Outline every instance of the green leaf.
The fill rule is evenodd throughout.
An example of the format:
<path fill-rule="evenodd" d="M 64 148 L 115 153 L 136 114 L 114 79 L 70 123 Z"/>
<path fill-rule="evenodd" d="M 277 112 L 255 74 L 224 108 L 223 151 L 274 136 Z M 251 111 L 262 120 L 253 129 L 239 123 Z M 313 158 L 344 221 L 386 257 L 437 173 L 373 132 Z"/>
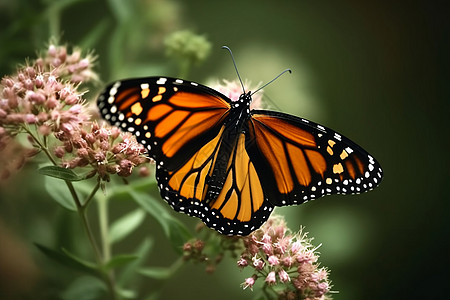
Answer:
<path fill-rule="evenodd" d="M 35 243 L 38 249 L 49 258 L 65 266 L 75 270 L 85 272 L 96 276 L 100 274 L 94 264 L 87 262 L 85 262 L 74 255 L 69 253 L 66 249 L 64 252 L 52 249 L 40 244 Z"/>
<path fill-rule="evenodd" d="M 129 255 L 125 254 L 127 255 L 118 255 L 112 258 L 105 266 L 106 269 L 114 269 L 114 268 L 128 264 L 134 261 L 139 257 L 135 255 Z"/>
<path fill-rule="evenodd" d="M 146 300 L 156 300 L 161 299 L 161 295 L 162 293 L 161 289 L 157 289 L 159 290 L 155 290 L 151 292 L 142 299 Z"/>
<path fill-rule="evenodd" d="M 117 220 L 112 224 L 110 229 L 109 236 L 110 243 L 112 244 L 120 241 L 130 234 L 133 231 L 141 224 L 145 218 L 145 212 L 141 209 L 136 209 Z"/>
<path fill-rule="evenodd" d="M 119 289 L 118 292 L 121 297 L 127 299 L 133 299 L 137 298 L 137 294 L 136 291 L 127 289 Z"/>
<path fill-rule="evenodd" d="M 148 213 L 154 217 L 161 225 L 164 229 L 168 229 L 168 225 L 167 222 L 171 220 L 172 217 L 166 208 L 162 204 L 159 200 L 152 197 L 147 193 L 135 191 L 130 190 L 129 193 L 132 198 Z"/>
<path fill-rule="evenodd" d="M 62 294 L 61 297 L 62 300 L 89 300 L 102 299 L 105 294 L 107 289 L 103 281 L 98 278 L 91 276 L 83 276 L 74 280 Z"/>
<path fill-rule="evenodd" d="M 108 2 L 108 3 L 114 15 L 119 22 L 124 22 L 129 20 L 132 18 L 132 14 L 133 10 L 131 5 L 132 5 L 131 1 L 110 0 Z"/>
<path fill-rule="evenodd" d="M 69 181 L 79 181 L 84 179 L 84 177 L 77 174 L 73 171 L 73 170 L 57 166 L 45 166 L 39 169 L 38 168 L 38 172 L 43 175 Z"/>
<path fill-rule="evenodd" d="M 162 227 L 165 234 L 169 239 L 174 249 L 178 253 L 182 253 L 182 245 L 188 240 L 192 238 L 192 236 L 188 229 L 177 219 L 173 217 L 161 203 L 156 199 L 152 197 L 147 193 L 134 191 L 129 191 L 130 194 L 135 201 L 148 213 L 155 218 Z"/>
<path fill-rule="evenodd" d="M 170 278 L 172 274 L 172 270 L 170 268 L 160 267 L 147 267 L 139 270 L 139 273 L 147 277 L 154 279 L 162 280 Z"/>
<path fill-rule="evenodd" d="M 68 251 L 67 249 L 63 248 L 62 247 L 62 252 L 68 257 L 82 265 L 90 269 L 96 270 L 97 269 L 97 265 L 95 264 L 78 257 L 74 254 Z"/>
<path fill-rule="evenodd" d="M 182 254 L 183 250 L 182 251 L 182 246 L 189 240 L 193 238 L 192 234 L 191 233 L 182 222 L 181 222 L 177 219 L 173 218 L 170 220 L 172 220 L 169 224 L 169 236 L 168 236 L 173 248 L 178 254 Z"/>
<path fill-rule="evenodd" d="M 44 185 L 47 191 L 53 199 L 59 204 L 65 208 L 71 211 L 77 211 L 75 203 L 66 184 L 60 180 L 53 177 L 46 176 L 44 179 Z"/>
<path fill-rule="evenodd" d="M 180 257 L 179 259 L 173 262 L 171 266 L 167 267 L 145 267 L 138 270 L 140 274 L 153 279 L 164 280 L 165 280 L 173 276 L 184 264 L 184 260 Z"/>
<path fill-rule="evenodd" d="M 155 190 L 158 194 L 158 189 L 156 184 L 156 180 L 152 178 L 146 178 L 142 179 L 136 178 L 137 179 L 132 181 L 127 184 L 114 184 L 108 186 L 108 193 L 111 197 L 123 199 L 130 199 L 130 194 L 129 196 L 130 191 L 137 191 L 146 192 Z"/>
<path fill-rule="evenodd" d="M 153 245 L 153 241 L 150 239 L 144 239 L 137 249 L 133 254 L 137 258 L 125 266 L 122 270 L 118 276 L 118 280 L 117 281 L 120 286 L 125 286 L 131 282 L 135 283 L 137 274 L 136 270 L 142 265 L 143 265 Z"/>

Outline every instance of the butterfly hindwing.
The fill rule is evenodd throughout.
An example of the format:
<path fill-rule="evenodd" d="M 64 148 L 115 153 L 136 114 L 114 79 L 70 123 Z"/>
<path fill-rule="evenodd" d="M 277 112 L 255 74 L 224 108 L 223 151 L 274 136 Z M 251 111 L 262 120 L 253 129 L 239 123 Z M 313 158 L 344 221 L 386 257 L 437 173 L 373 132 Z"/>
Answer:
<path fill-rule="evenodd" d="M 263 178 L 264 187 L 270 186 L 266 192 L 272 204 L 279 206 L 298 204 L 330 194 L 348 194 L 361 193 L 372 189 L 378 185 L 382 177 L 382 171 L 378 162 L 363 149 L 344 136 L 330 129 L 316 123 L 279 112 L 267 111 L 252 111 L 252 117 L 249 122 L 249 134 L 255 141 L 249 149 L 250 154 L 258 159 L 257 169 L 259 174 L 266 174 Z"/>
<path fill-rule="evenodd" d="M 199 218 L 207 225 L 224 234 L 231 235 L 246 235 L 258 228 L 266 221 L 272 211 L 273 207 L 267 199 L 263 191 L 259 175 L 245 148 L 246 136 L 242 133 L 232 148 L 227 165 L 223 170 L 225 176 L 220 188 L 220 192 L 212 198 L 209 192 L 213 187 L 208 184 L 208 179 L 211 175 L 214 168 L 221 168 L 216 164 L 219 148 L 228 142 L 221 139 L 223 133 L 221 131 L 218 136 L 203 147 L 181 168 L 173 171 L 168 171 L 162 166 L 157 166 L 156 177 L 160 186 L 161 195 L 175 210 Z"/>

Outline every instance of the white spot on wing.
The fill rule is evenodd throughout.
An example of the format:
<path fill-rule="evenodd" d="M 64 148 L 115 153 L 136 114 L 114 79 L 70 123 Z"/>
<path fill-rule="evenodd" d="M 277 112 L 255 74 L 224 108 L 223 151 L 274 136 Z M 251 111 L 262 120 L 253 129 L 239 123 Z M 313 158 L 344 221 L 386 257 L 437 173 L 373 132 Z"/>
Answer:
<path fill-rule="evenodd" d="M 168 78 L 162 78 L 164 77 L 160 78 L 156 81 L 156 84 L 160 85 L 164 85 L 166 83 L 167 79 Z"/>
<path fill-rule="evenodd" d="M 114 83 L 109 92 L 110 96 L 115 96 L 115 95 L 117 92 L 118 87 L 121 85 L 120 81 L 116 81 L 118 82 Z"/>

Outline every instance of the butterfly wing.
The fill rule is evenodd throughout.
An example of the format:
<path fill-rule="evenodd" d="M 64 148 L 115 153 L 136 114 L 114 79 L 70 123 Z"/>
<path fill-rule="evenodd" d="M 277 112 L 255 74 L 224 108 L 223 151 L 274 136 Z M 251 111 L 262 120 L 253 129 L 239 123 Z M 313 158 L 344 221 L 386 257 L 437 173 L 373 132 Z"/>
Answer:
<path fill-rule="evenodd" d="M 246 136 L 242 133 L 231 150 L 227 165 L 221 172 L 225 172 L 225 179 L 220 188 L 217 196 L 209 197 L 208 189 L 212 187 L 208 183 L 208 179 L 211 175 L 214 168 L 222 168 L 217 162 L 217 155 L 221 146 L 229 141 L 223 141 L 223 130 L 215 138 L 205 145 L 185 164 L 181 168 L 174 171 L 169 171 L 162 166 L 157 166 L 156 176 L 159 184 L 162 197 L 177 211 L 199 218 L 208 226 L 226 235 L 247 235 L 259 227 L 266 221 L 273 209 L 273 205 L 265 197 L 259 177 L 254 165 L 245 148 Z"/>
<path fill-rule="evenodd" d="M 101 115 L 110 123 L 134 134 L 139 142 L 145 146 L 150 156 L 169 170 L 175 169 L 187 162 L 202 146 L 217 136 L 230 109 L 229 99 L 214 90 L 196 83 L 179 79 L 162 77 L 147 77 L 149 78 L 130 79 L 116 82 L 108 86 L 98 99 L 98 105 Z"/>
<path fill-rule="evenodd" d="M 362 148 L 344 136 L 326 127 L 307 120 L 282 113 L 270 111 L 254 110 L 248 124 L 248 132 L 249 140 L 254 141 L 247 146 L 247 150 L 250 156 L 255 162 L 255 167 L 261 178 L 265 195 L 273 205 L 280 206 L 298 204 L 330 194 L 346 194 L 361 193 L 373 189 L 382 181 L 382 170 L 378 162 Z"/>

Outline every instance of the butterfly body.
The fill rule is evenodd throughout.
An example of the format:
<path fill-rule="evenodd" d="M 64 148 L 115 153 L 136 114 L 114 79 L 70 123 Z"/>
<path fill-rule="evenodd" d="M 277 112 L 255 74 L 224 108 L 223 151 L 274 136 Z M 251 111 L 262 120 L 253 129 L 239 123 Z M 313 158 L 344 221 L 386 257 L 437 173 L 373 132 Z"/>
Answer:
<path fill-rule="evenodd" d="M 151 77 L 119 81 L 109 86 L 97 101 L 102 115 L 110 123 L 135 134 L 138 141 L 145 146 L 149 154 L 156 162 L 156 177 L 161 195 L 175 210 L 199 218 L 208 226 L 224 234 L 233 235 L 246 235 L 262 225 L 276 206 L 300 204 L 325 195 L 360 193 L 374 188 L 380 183 L 382 176 L 381 166 L 366 151 L 345 137 L 328 128 L 307 120 L 279 112 L 250 109 L 251 92 L 243 93 L 239 99 L 233 101 L 217 91 L 193 82 L 168 77 Z"/>
<path fill-rule="evenodd" d="M 220 143 L 220 146 L 218 150 L 218 157 L 215 164 L 213 172 L 211 177 L 207 178 L 208 188 L 208 195 L 206 198 L 206 202 L 216 199 L 221 190 L 222 190 L 223 184 L 226 178 L 226 168 L 231 156 L 232 156 L 240 135 L 248 131 L 247 126 L 248 119 L 251 117 L 250 112 L 250 105 L 252 100 L 250 92 L 241 94 L 240 98 L 235 101 L 230 101 L 230 109 L 227 118 L 224 122 L 224 128 L 223 137 Z"/>

